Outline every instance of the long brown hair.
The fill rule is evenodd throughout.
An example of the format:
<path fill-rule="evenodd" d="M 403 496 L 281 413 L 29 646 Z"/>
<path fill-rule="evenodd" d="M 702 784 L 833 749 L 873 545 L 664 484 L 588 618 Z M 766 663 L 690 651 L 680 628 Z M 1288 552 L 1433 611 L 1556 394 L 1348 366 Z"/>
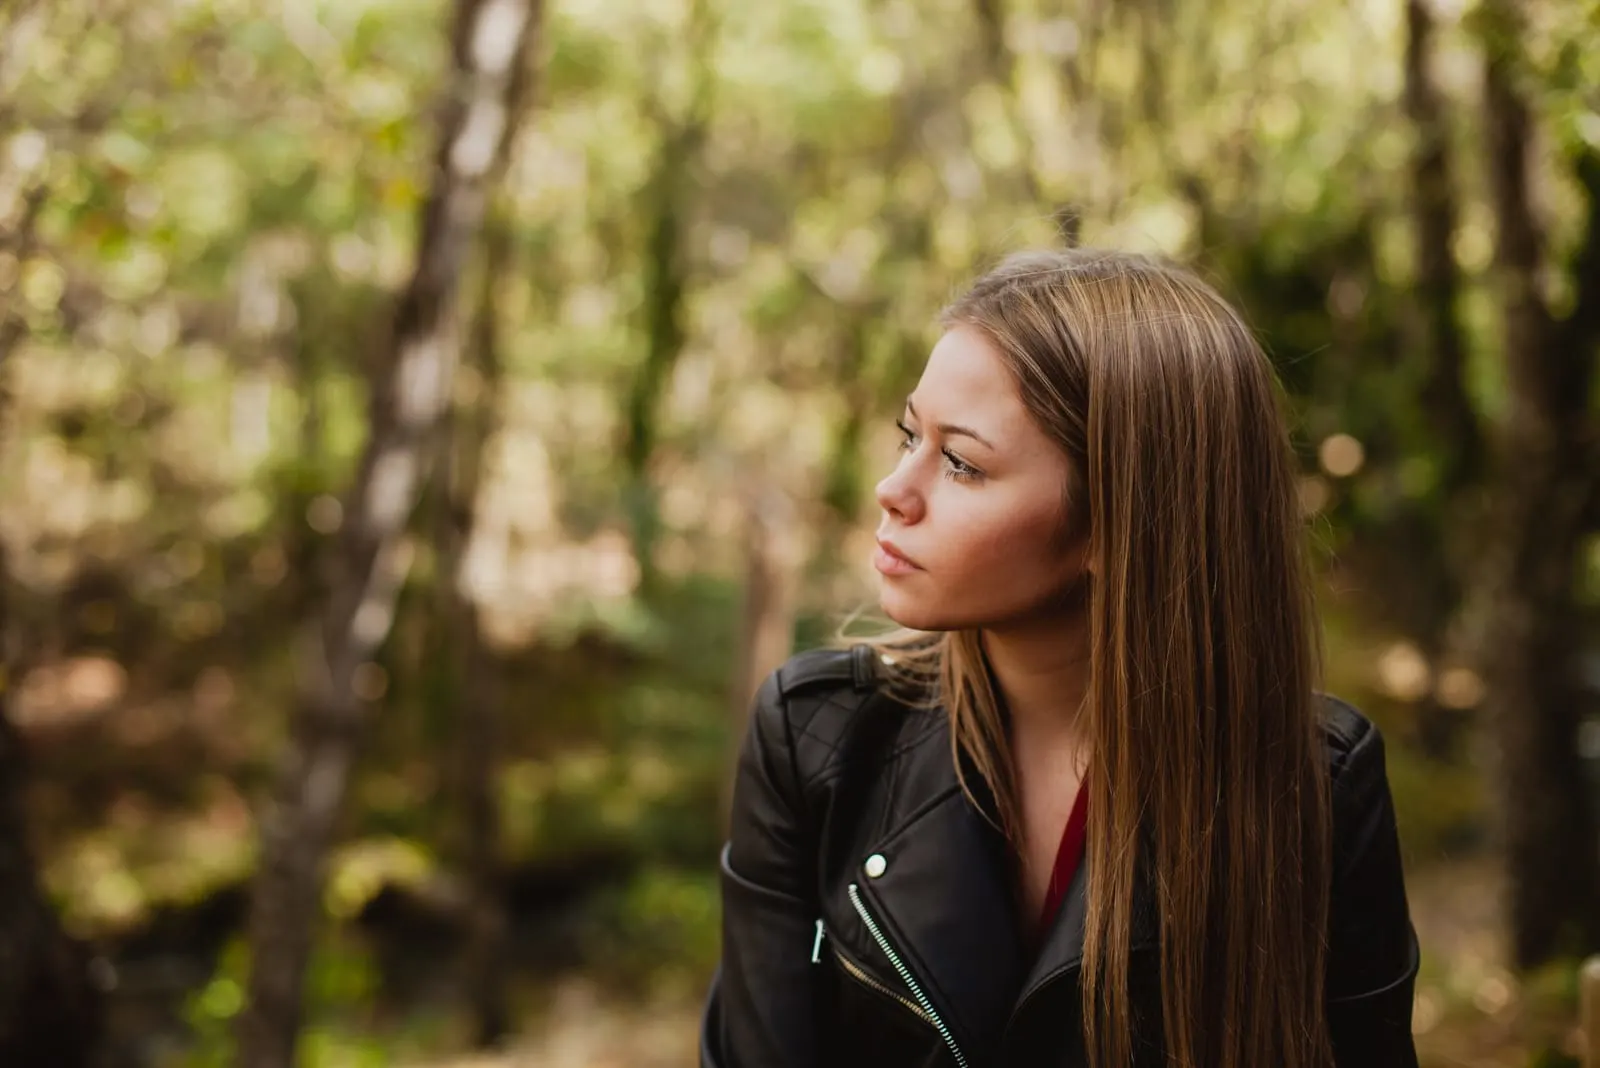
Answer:
<path fill-rule="evenodd" d="M 1208 284 L 1175 265 L 1129 254 L 1076 250 L 1013 255 L 944 311 L 943 324 L 977 329 L 1002 356 L 1031 415 L 1071 459 L 1067 514 L 1098 566 L 1088 589 L 1091 677 L 1081 720 L 1088 749 L 1088 915 L 1082 986 L 1085 1034 L 1092 1063 L 1107 1068 L 1128 1064 L 1134 1042 L 1128 979 L 1135 878 L 1153 887 L 1159 916 L 1162 1023 L 1168 1064 L 1192 1068 L 1322 1068 L 1331 1062 L 1322 999 L 1330 868 L 1328 785 L 1315 701 L 1321 649 L 1297 496 L 1295 467 L 1271 365 L 1245 321 Z M 963 751 L 992 788 L 1002 828 L 1015 843 L 1021 821 L 1007 736 L 976 631 L 898 632 L 876 638 L 895 683 L 933 693 L 948 711 L 958 770 Z"/>

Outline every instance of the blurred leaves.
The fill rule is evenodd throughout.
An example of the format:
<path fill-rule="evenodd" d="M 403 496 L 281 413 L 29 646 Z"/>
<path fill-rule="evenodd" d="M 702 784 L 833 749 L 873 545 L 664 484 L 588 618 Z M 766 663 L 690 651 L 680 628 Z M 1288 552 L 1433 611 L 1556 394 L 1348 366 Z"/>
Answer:
<path fill-rule="evenodd" d="M 1403 5 L 1282 2 L 1111 7 L 1032 0 L 815 0 L 762 4 L 678 1 L 565 0 L 550 9 L 537 113 L 515 146 L 502 202 L 513 268 L 488 286 L 507 376 L 501 396 L 463 396 L 498 411 L 460 575 L 432 565 L 430 504 L 416 523 L 419 566 L 392 641 L 372 668 L 379 724 L 326 895 L 330 915 L 354 916 L 386 885 L 416 886 L 449 871 L 458 680 L 440 664 L 428 617 L 441 583 L 467 590 L 508 681 L 498 788 L 509 861 L 547 864 L 606 848 L 640 861 L 596 899 L 590 952 L 624 972 L 690 985 L 714 947 L 714 888 L 698 875 L 712 857 L 742 561 L 738 539 L 748 497 L 770 487 L 794 499 L 809 558 L 796 632 L 816 639 L 870 593 L 861 546 L 875 475 L 894 458 L 888 423 L 919 371 L 942 303 L 1001 251 L 1059 241 L 1058 216 L 1075 217 L 1081 241 L 1164 252 L 1193 262 L 1246 308 L 1289 390 L 1307 509 L 1328 579 L 1332 688 L 1372 708 L 1397 740 L 1389 765 L 1409 849 L 1420 859 L 1477 847 L 1489 821 L 1480 759 L 1463 751 L 1444 763 L 1415 753 L 1417 708 L 1455 685 L 1470 723 L 1477 691 L 1430 658 L 1440 546 L 1432 530 L 1479 526 L 1446 511 L 1453 449 L 1429 424 L 1414 336 L 1418 273 L 1403 92 Z M 321 592 L 367 420 L 363 388 L 411 252 L 445 42 L 438 1 L 66 0 L 0 10 L 0 500 L 0 526 L 16 594 L 19 683 L 40 699 L 21 720 L 41 749 L 35 810 L 50 890 L 80 931 L 107 931 L 246 876 L 255 858 L 248 808 L 282 739 L 299 624 Z M 1574 288 L 1566 259 L 1591 205 L 1574 163 L 1600 143 L 1600 3 L 1530 6 L 1515 73 L 1535 104 L 1537 203 L 1551 238 L 1540 280 L 1562 311 Z M 1507 415 L 1485 174 L 1465 165 L 1450 252 L 1463 277 L 1454 313 L 1466 344 L 1464 386 L 1474 413 L 1492 427 Z M 635 466 L 659 497 L 653 563 L 663 580 L 645 596 L 627 511 L 635 502 L 620 446 L 649 351 L 662 189 L 670 189 L 681 348 L 651 387 L 654 427 Z M 1462 161 L 1484 157 L 1476 100 L 1482 50 L 1508 46 L 1472 5 L 1434 5 L 1447 143 Z M 221 1063 L 243 963 L 234 949 L 189 1006 L 202 1063 Z M 342 944 L 321 998 L 354 1007 L 372 993 L 363 952 Z M 101 658 L 123 672 L 112 697 L 74 702 L 66 671 Z M 355 1031 L 320 1031 L 307 1063 L 367 1063 Z M 1600 599 L 1600 542 L 1592 537 L 1580 590 L 1588 607 Z M 693 152 L 662 150 L 693 126 Z"/>

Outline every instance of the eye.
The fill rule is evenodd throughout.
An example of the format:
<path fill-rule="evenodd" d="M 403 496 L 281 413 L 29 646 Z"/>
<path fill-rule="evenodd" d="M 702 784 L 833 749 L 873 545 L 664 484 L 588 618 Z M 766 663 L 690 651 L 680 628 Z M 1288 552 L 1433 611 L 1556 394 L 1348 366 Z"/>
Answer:
<path fill-rule="evenodd" d="M 917 439 L 917 435 L 901 420 L 896 420 L 896 426 L 904 436 L 898 447 L 902 451 L 907 451 L 914 448 Z"/>
<path fill-rule="evenodd" d="M 972 481 L 982 477 L 982 472 L 968 464 L 946 448 L 942 453 L 947 463 L 945 471 L 945 477 L 958 481 Z"/>

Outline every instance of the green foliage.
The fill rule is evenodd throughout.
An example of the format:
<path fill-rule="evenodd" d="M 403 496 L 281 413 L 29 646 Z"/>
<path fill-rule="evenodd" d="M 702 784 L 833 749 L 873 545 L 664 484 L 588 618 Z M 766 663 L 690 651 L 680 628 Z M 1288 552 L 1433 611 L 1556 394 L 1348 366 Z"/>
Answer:
<path fill-rule="evenodd" d="M 384 886 L 416 887 L 435 871 L 435 862 L 424 845 L 393 837 L 381 839 L 355 841 L 341 848 L 330 861 L 325 893 L 325 908 L 329 915 L 339 919 L 352 919 Z"/>
<path fill-rule="evenodd" d="M 715 963 L 720 937 L 717 881 L 713 872 L 704 868 L 689 872 L 649 867 L 618 889 L 605 891 L 594 900 L 586 920 L 586 955 L 602 978 L 631 993 L 671 991 L 683 996 L 701 986 Z"/>
<path fill-rule="evenodd" d="M 1400 828 L 1409 855 L 1417 860 L 1469 853 L 1480 847 L 1487 837 L 1489 812 L 1484 781 L 1477 768 L 1431 761 L 1404 744 L 1391 747 L 1387 768 Z"/>
<path fill-rule="evenodd" d="M 548 6 L 534 98 L 496 206 L 514 250 L 485 307 L 459 310 L 494 327 L 505 379 L 493 397 L 462 388 L 463 406 L 491 408 L 499 426 L 482 466 L 475 544 L 460 575 L 438 553 L 439 508 L 414 524 L 421 552 L 390 646 L 327 904 L 352 915 L 384 884 L 460 873 L 459 728 L 479 683 L 452 660 L 439 609 L 453 583 L 468 586 L 490 640 L 503 728 L 494 783 L 507 862 L 535 864 L 612 851 L 643 867 L 593 900 L 588 951 L 615 978 L 691 986 L 712 959 L 715 892 L 708 871 L 728 746 L 739 733 L 727 688 L 742 631 L 741 511 L 759 491 L 787 495 L 812 546 L 793 630 L 801 646 L 826 640 L 839 614 L 872 599 L 853 554 L 878 472 L 893 461 L 886 427 L 920 370 L 943 303 L 1000 252 L 1057 241 L 1056 212 L 1080 216 L 1082 241 L 1156 251 L 1195 263 L 1246 310 L 1284 380 L 1319 557 L 1336 587 L 1368 591 L 1330 609 L 1333 686 L 1392 722 L 1389 773 L 1412 859 L 1468 850 L 1482 839 L 1489 806 L 1481 770 L 1463 754 L 1424 759 L 1410 742 L 1413 707 L 1374 686 L 1372 628 L 1429 644 L 1450 608 L 1446 544 L 1476 528 L 1451 510 L 1452 443 L 1427 423 L 1408 125 L 1401 109 L 1402 5 L 1174 4 L 1164 19 L 1091 22 L 1087 7 L 1026 0 L 1000 5 L 1006 70 L 990 66 L 971 0 L 804 0 L 774 4 L 573 0 Z M 278 5 L 249 0 L 68 1 L 6 8 L 0 199 L 0 336 L 21 333 L 1 354 L 0 499 L 15 611 L 30 663 L 92 654 L 123 666 L 122 690 L 87 711 L 35 678 L 21 718 L 45 737 L 36 818 L 49 888 L 78 930 L 107 932 L 246 876 L 255 858 L 247 809 L 267 787 L 299 680 L 294 638 L 319 600 L 367 422 L 366 395 L 430 181 L 436 87 L 446 54 L 447 5 L 435 0 Z M 1521 37 L 1442 13 L 1438 57 L 1461 212 L 1453 239 L 1472 410 L 1492 428 L 1507 412 L 1476 69 L 1485 50 L 1515 47 L 1540 130 L 1536 182 L 1551 244 L 1542 280 L 1562 315 L 1571 310 L 1570 245 L 1593 206 L 1573 162 L 1600 150 L 1595 2 L 1533 8 Z M 339 937 L 318 944 L 307 1064 L 380 1063 L 363 1011 L 375 995 L 367 951 Z M 199 1065 L 225 1063 L 245 965 L 237 944 L 186 1006 Z M 682 348 L 647 382 L 652 270 L 681 285 Z M 647 385 L 650 449 L 627 471 L 629 398 Z M 1336 434 L 1360 443 L 1355 470 L 1329 471 L 1318 450 Z M 1591 540 L 1579 592 L 1600 603 L 1600 541 Z M 657 549 L 643 567 L 626 537 L 632 508 Z"/>
<path fill-rule="evenodd" d="M 568 746 L 549 759 L 509 760 L 502 770 L 500 792 L 508 854 L 513 858 L 557 858 L 598 849 L 619 849 L 639 856 L 688 859 L 710 857 L 714 851 L 714 807 L 727 735 L 716 727 L 721 702 L 709 707 L 706 700 L 655 684 L 635 684 L 612 691 L 608 699 L 588 707 L 598 717 L 592 726 L 618 735 L 611 745 Z"/>
<path fill-rule="evenodd" d="M 184 1018 L 193 1036 L 194 1047 L 178 1064 L 177 1068 L 219 1068 L 232 1063 L 234 1049 L 232 1035 L 233 1021 L 245 1006 L 244 985 L 248 968 L 248 948 L 242 939 L 236 939 L 228 945 L 221 955 L 217 969 L 211 979 L 188 998 L 184 1006 Z"/>
<path fill-rule="evenodd" d="M 306 1011 L 307 1025 L 298 1062 L 301 1068 L 378 1068 L 391 1063 L 390 1042 L 373 1037 L 363 1025 L 369 1016 L 376 989 L 376 973 L 366 949 L 347 935 L 321 940 L 313 953 L 307 978 Z M 213 977 L 186 1000 L 182 1013 L 192 1035 L 190 1047 L 171 1068 L 224 1068 L 234 1063 L 233 1033 L 237 1016 L 244 1009 L 249 950 L 243 939 L 235 939 L 223 950 Z"/>
<path fill-rule="evenodd" d="M 1528 1062 L 1530 1068 L 1582 1068 L 1581 1061 L 1576 1055 L 1550 1047 L 1544 1047 L 1535 1052 Z"/>

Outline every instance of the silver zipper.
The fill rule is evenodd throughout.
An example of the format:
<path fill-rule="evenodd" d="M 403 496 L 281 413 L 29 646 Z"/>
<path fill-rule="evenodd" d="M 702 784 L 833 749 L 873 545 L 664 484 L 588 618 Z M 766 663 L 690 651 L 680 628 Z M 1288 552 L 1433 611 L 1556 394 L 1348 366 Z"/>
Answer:
<path fill-rule="evenodd" d="M 924 1023 L 932 1026 L 932 1022 L 924 1011 L 914 1002 L 903 994 L 895 991 L 875 979 L 835 949 L 833 955 L 845 972 L 859 983 L 902 1006 Z"/>
<path fill-rule="evenodd" d="M 917 1004 L 903 994 L 892 989 L 872 977 L 842 953 L 836 945 L 831 950 L 832 957 L 846 973 L 863 985 L 903 1006 L 925 1023 L 932 1025 L 926 1014 Z M 816 965 L 821 962 L 822 947 L 826 934 L 823 920 L 819 918 L 815 921 L 816 929 L 811 962 Z"/>
<path fill-rule="evenodd" d="M 930 1023 L 935 1027 L 952 1054 L 959 1068 L 967 1068 L 968 1063 L 949 1029 L 937 1013 L 932 1004 L 900 957 L 895 951 L 864 905 L 857 884 L 851 883 L 848 887 L 848 893 L 854 907 L 867 929 L 906 985 Z"/>

